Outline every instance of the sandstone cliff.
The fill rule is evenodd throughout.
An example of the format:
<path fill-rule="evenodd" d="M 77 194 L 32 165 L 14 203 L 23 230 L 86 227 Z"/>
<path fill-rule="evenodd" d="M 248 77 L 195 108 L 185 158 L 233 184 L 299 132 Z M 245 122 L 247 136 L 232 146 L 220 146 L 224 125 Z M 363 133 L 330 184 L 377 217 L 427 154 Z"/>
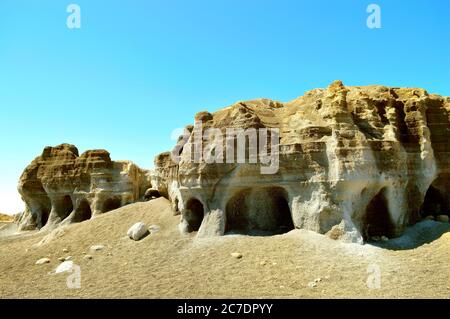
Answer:
<path fill-rule="evenodd" d="M 155 161 L 154 186 L 172 201 L 174 210 L 181 212 L 180 229 L 184 232 L 198 231 L 198 236 L 213 236 L 236 232 L 280 233 L 296 227 L 310 230 L 348 241 L 362 242 L 376 236 L 394 237 L 400 235 L 406 225 L 414 223 L 426 215 L 449 214 L 450 196 L 450 98 L 428 93 L 424 89 L 392 88 L 381 86 L 347 87 L 337 80 L 325 89 L 315 89 L 290 102 L 285 103 L 264 99 L 237 103 L 211 114 L 205 111 L 197 114 L 194 126 L 187 129 L 184 143 L 179 143 L 173 153 L 180 156 L 180 162 L 174 163 L 169 152 L 158 156 Z M 246 162 L 210 163 L 193 161 L 192 150 L 195 146 L 195 138 L 211 127 L 223 131 L 230 128 L 275 128 L 279 130 L 279 148 L 273 151 L 279 155 L 279 168 L 274 174 L 261 174 L 262 162 L 252 161 L 249 154 L 253 154 L 246 144 Z M 226 141 L 202 136 L 203 147 L 211 149 L 226 148 Z M 238 143 L 236 138 L 230 143 Z"/>
<path fill-rule="evenodd" d="M 45 227 L 52 227 L 61 223 L 81 222 L 94 216 L 140 200 L 146 191 L 151 185 L 149 172 L 141 169 L 130 161 L 111 161 L 109 153 L 105 150 L 89 150 L 79 156 L 77 147 L 67 144 L 63 144 L 55 147 L 46 147 L 40 156 L 35 159 L 25 170 L 20 179 L 18 189 L 26 205 L 26 209 L 19 221 L 21 230 L 26 230 Z"/>

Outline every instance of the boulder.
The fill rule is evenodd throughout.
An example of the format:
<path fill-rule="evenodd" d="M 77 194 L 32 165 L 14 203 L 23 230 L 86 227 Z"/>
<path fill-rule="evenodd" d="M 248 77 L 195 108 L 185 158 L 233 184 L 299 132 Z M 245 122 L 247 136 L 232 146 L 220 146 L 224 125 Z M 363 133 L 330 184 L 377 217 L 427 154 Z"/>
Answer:
<path fill-rule="evenodd" d="M 132 240 L 138 241 L 144 237 L 148 234 L 149 234 L 149 231 L 147 227 L 144 223 L 140 222 L 139 222 L 135 224 L 128 230 L 127 235 L 130 239 L 134 239 Z"/>

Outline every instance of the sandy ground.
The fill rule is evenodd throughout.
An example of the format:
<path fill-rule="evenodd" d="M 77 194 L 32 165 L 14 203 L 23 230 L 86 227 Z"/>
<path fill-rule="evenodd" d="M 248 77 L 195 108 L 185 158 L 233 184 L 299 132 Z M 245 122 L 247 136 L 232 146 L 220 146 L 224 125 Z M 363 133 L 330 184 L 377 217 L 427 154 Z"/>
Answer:
<path fill-rule="evenodd" d="M 85 222 L 58 229 L 52 233 L 32 232 L 17 235 L 13 225 L 4 226 L 0 231 L 0 298 L 7 298 L 177 298 L 406 298 L 450 298 L 450 225 L 430 221 L 422 223 L 403 237 L 386 243 L 384 248 L 368 245 L 344 244 L 308 231 L 295 230 L 283 235 L 267 237 L 258 237 L 234 235 L 208 239 L 194 239 L 195 234 L 181 235 L 177 229 L 179 216 L 172 216 L 168 200 L 161 198 L 150 202 L 133 204 Z M 57 258 L 71 255 L 81 270 L 81 289 L 69 289 L 66 284 L 67 274 L 50 274 L 60 263 Z M 126 238 L 128 227 L 139 221 L 160 226 L 160 231 L 136 242 Z M 380 269 L 381 280 L 379 288 L 368 288 L 367 281 L 376 277 L 376 269 Z M 105 245 L 105 250 L 89 253 L 90 246 L 98 244 Z M 35 265 L 36 260 L 45 257 L 51 258 L 49 264 Z M 229 255 L 237 251 L 244 256 L 238 259 Z M 83 253 L 91 254 L 94 259 L 86 260 Z"/>

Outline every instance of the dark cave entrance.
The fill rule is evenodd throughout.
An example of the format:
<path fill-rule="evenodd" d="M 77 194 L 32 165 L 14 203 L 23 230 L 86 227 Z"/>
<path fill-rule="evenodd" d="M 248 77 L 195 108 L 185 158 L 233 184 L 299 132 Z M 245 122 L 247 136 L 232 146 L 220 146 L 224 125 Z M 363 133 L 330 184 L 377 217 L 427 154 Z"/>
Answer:
<path fill-rule="evenodd" d="M 287 199 L 288 197 L 286 192 L 283 188 L 277 187 L 269 187 L 260 189 L 247 189 L 237 192 L 228 202 L 226 208 L 226 213 L 227 219 L 225 233 L 238 233 L 250 235 L 256 235 L 267 236 L 285 233 L 295 229 Z"/>
<path fill-rule="evenodd" d="M 194 198 L 191 198 L 187 203 L 186 207 L 185 218 L 188 224 L 188 232 L 193 232 L 198 231 L 202 223 L 204 216 L 204 209 L 203 205 L 198 199 Z"/>
<path fill-rule="evenodd" d="M 86 200 L 82 200 L 77 209 L 73 220 L 75 222 L 80 222 L 91 219 L 92 215 L 91 207 L 90 206 L 88 201 Z"/>
<path fill-rule="evenodd" d="M 40 213 L 41 219 L 41 225 L 38 225 L 38 228 L 40 228 L 44 227 L 47 223 L 49 218 L 50 212 L 51 211 L 47 208 L 41 208 L 41 215 Z"/>
<path fill-rule="evenodd" d="M 435 217 L 439 215 L 449 215 L 449 208 L 447 203 L 444 197 L 438 189 L 431 185 L 427 191 L 424 200 L 424 202 L 421 208 L 420 213 L 422 218 L 431 215 Z"/>
<path fill-rule="evenodd" d="M 371 238 L 377 236 L 385 236 L 391 238 L 394 236 L 395 230 L 394 226 L 391 220 L 387 201 L 384 192 L 385 194 L 386 189 L 384 188 L 378 192 L 378 193 L 370 202 L 366 208 L 366 212 L 363 224 L 364 230 L 363 234 L 366 241 L 370 241 Z"/>
<path fill-rule="evenodd" d="M 71 197 L 72 196 L 66 195 L 62 200 L 61 205 L 61 209 L 60 211 L 61 215 L 61 219 L 63 220 L 69 216 L 73 210 L 73 203 Z"/>
<path fill-rule="evenodd" d="M 113 197 L 106 199 L 103 205 L 103 213 L 104 213 L 117 209 L 121 207 L 121 202 L 120 198 L 116 197 Z"/>

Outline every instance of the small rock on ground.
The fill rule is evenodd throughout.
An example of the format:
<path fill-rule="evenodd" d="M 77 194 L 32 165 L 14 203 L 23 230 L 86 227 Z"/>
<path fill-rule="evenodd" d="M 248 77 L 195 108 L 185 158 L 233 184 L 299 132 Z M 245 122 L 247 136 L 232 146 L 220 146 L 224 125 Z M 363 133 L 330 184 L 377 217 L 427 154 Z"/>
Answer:
<path fill-rule="evenodd" d="M 138 241 L 144 237 L 149 232 L 147 227 L 143 222 L 139 222 L 135 224 L 128 230 L 127 235 L 130 239 L 132 239 L 136 241 Z"/>
<path fill-rule="evenodd" d="M 105 247 L 102 245 L 94 245 L 90 247 L 90 250 L 93 251 L 100 251 L 104 249 Z"/>
<path fill-rule="evenodd" d="M 85 255 L 83 258 L 87 260 L 91 260 L 93 257 L 90 255 Z"/>
<path fill-rule="evenodd" d="M 48 258 L 43 258 L 39 259 L 36 263 L 36 265 L 41 265 L 45 264 L 50 263 L 50 259 Z"/>
<path fill-rule="evenodd" d="M 240 253 L 236 252 L 232 253 L 231 252 L 231 256 L 237 259 L 239 259 L 243 257 L 244 256 Z"/>

